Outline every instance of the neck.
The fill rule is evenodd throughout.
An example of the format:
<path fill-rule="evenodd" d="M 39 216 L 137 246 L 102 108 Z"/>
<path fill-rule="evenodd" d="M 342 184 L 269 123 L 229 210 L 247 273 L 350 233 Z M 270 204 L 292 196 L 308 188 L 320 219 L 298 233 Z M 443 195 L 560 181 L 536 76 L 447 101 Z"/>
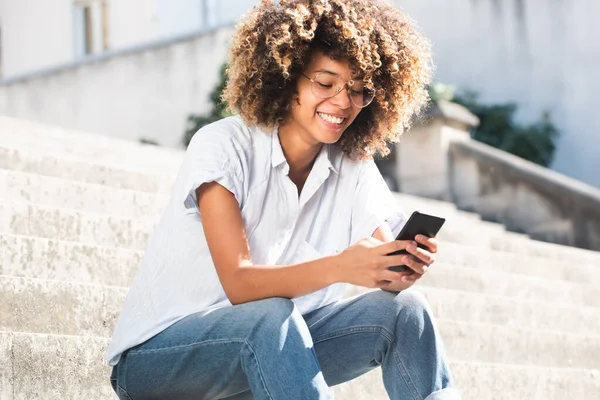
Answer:
<path fill-rule="evenodd" d="M 306 141 L 299 135 L 294 134 L 284 126 L 279 127 L 279 140 L 285 157 L 290 168 L 290 176 L 308 176 L 318 154 L 322 147 L 322 143 L 310 143 Z"/>

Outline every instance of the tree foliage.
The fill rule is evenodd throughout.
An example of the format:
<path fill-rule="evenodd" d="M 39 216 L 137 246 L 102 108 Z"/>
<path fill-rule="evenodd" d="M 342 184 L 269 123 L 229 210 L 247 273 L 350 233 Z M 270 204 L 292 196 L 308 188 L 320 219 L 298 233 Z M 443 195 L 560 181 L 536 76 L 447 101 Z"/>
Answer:
<path fill-rule="evenodd" d="M 210 94 L 209 97 L 212 107 L 207 115 L 200 115 L 192 114 L 188 116 L 186 129 L 183 140 L 183 144 L 187 148 L 193 136 L 198 130 L 204 126 L 231 115 L 233 115 L 227 111 L 227 104 L 221 101 L 221 95 L 226 85 L 227 78 L 226 73 L 227 65 L 225 62 L 220 69 L 220 79 L 218 84 Z"/>
<path fill-rule="evenodd" d="M 485 105 L 478 100 L 479 95 L 471 90 L 455 95 L 453 87 L 439 84 L 430 87 L 430 95 L 433 100 L 446 99 L 462 105 L 467 108 L 480 119 L 480 125 L 471 132 L 471 136 L 477 140 L 543 166 L 548 167 L 552 162 L 556 148 L 556 141 L 559 136 L 559 132 L 550 119 L 550 115 L 547 111 L 542 115 L 541 120 L 533 124 L 527 125 L 522 125 L 515 122 L 514 115 L 517 110 L 517 105 L 512 103 Z"/>

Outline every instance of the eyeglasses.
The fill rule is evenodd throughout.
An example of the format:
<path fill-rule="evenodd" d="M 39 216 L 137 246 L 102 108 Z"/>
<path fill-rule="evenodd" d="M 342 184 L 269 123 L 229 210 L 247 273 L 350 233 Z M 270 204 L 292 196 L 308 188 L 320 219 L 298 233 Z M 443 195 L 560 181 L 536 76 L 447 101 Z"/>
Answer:
<path fill-rule="evenodd" d="M 344 82 L 340 76 L 324 72 L 316 73 L 315 78 L 311 78 L 302 73 L 300 74 L 311 81 L 311 90 L 314 95 L 321 98 L 330 98 L 335 96 L 347 86 L 347 92 L 352 102 L 356 107 L 363 108 L 368 106 L 373 100 L 375 95 L 375 91 L 366 87 L 362 81 L 357 81 L 351 80 Z"/>

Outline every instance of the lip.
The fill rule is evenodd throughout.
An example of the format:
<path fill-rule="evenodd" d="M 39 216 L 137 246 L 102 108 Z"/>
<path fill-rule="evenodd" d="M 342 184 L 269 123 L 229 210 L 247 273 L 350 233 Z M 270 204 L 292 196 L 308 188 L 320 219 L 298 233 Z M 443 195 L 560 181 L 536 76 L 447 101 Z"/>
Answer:
<path fill-rule="evenodd" d="M 345 125 L 346 121 L 345 119 L 342 123 L 343 124 L 336 124 L 329 122 L 325 120 L 317 113 L 317 117 L 321 122 L 327 129 L 335 131 L 339 131 L 343 129 Z M 342 118 L 346 118 L 348 117 L 344 117 Z"/>

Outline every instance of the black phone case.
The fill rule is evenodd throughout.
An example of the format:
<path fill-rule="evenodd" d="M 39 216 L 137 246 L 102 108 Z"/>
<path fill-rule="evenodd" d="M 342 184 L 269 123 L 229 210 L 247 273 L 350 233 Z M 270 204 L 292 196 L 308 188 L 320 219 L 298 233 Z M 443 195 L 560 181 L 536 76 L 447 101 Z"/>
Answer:
<path fill-rule="evenodd" d="M 445 219 L 415 211 L 411 216 L 395 240 L 415 240 L 415 236 L 421 234 L 430 237 L 435 237 L 445 222 Z M 400 265 L 398 266 L 391 266 L 387 269 L 398 272 L 403 272 L 409 269 L 406 265 Z M 387 254 L 388 255 L 408 254 L 407 250 L 401 250 Z M 418 242 L 419 247 L 424 248 L 426 247 Z"/>

